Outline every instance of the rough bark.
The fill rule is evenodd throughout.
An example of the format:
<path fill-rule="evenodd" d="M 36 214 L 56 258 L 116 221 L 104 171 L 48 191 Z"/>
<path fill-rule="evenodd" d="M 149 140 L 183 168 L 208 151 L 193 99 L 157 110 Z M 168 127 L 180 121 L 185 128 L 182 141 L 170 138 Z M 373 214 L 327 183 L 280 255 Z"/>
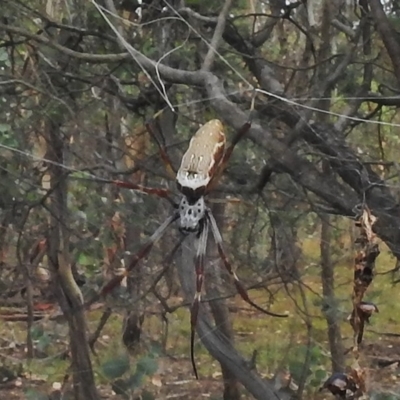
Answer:
<path fill-rule="evenodd" d="M 229 370 L 257 400 L 275 400 L 280 397 L 274 391 L 272 384 L 264 380 L 247 366 L 247 362 L 237 351 L 232 344 L 221 331 L 215 329 L 208 311 L 204 304 L 201 304 L 197 324 L 197 332 L 198 336 L 213 358 L 214 358 Z M 186 299 L 190 302 L 193 300 L 195 292 L 194 265 L 195 247 L 196 244 L 193 236 L 189 236 L 182 246 L 182 255 L 181 260 L 177 263 L 180 282 Z"/>
<path fill-rule="evenodd" d="M 212 237 L 209 236 L 207 251 L 207 255 L 205 284 L 207 292 L 207 297 L 218 299 L 222 294 L 219 288 L 223 283 L 221 276 L 221 270 L 222 266 L 220 260 L 215 242 Z M 227 338 L 230 343 L 234 344 L 234 335 L 233 328 L 227 304 L 223 298 L 209 302 L 210 308 L 217 329 Z M 238 383 L 238 378 L 221 362 L 221 367 L 224 385 L 224 400 L 240 400 L 240 393 Z M 223 230 L 224 223 L 224 213 L 225 205 L 222 203 L 216 203 L 211 207 L 219 228 Z"/>
<path fill-rule="evenodd" d="M 68 217 L 66 204 L 67 194 L 67 185 L 65 177 L 60 167 L 63 163 L 64 145 L 62 136 L 57 124 L 47 120 L 48 159 L 55 163 L 49 165 L 50 183 L 50 189 L 53 193 L 50 197 L 49 206 L 50 211 L 48 241 L 48 255 L 49 263 L 55 279 L 55 296 L 68 322 L 69 330 L 73 383 L 75 399 L 80 400 L 95 400 L 99 399 L 94 379 L 87 336 L 87 324 L 84 312 L 82 294 L 73 277 L 68 249 L 69 240 L 67 232 Z"/>
<path fill-rule="evenodd" d="M 332 222 L 330 216 L 324 216 L 321 220 L 320 252 L 321 256 L 321 276 L 323 295 L 324 299 L 323 310 L 327 323 L 328 331 L 328 339 L 331 356 L 332 372 L 343 372 L 345 364 L 344 361 L 344 350 L 342 342 L 338 314 L 337 302 L 335 297 L 334 286 L 334 267 L 331 258 Z"/>
<path fill-rule="evenodd" d="M 390 57 L 391 58 L 398 86 L 400 87 L 400 45 L 398 39 L 398 34 L 393 28 L 391 24 L 384 11 L 382 3 L 380 0 L 370 0 L 369 3 L 371 10 L 371 16 L 375 22 L 377 26 L 378 31 Z"/>

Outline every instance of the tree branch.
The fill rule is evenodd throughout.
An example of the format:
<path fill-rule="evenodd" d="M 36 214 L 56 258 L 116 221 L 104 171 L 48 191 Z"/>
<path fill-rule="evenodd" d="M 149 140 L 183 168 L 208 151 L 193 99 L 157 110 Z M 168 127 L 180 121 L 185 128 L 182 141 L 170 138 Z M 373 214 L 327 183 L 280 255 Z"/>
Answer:
<path fill-rule="evenodd" d="M 222 35 L 225 29 L 225 25 L 227 16 L 233 0 L 225 0 L 224 5 L 219 15 L 217 24 L 214 33 L 212 40 L 210 44 L 208 52 L 203 63 L 202 70 L 206 71 L 210 70 L 215 58 L 216 52 L 219 46 L 220 40 L 221 42 Z"/>
<path fill-rule="evenodd" d="M 63 46 L 52 40 L 47 38 L 42 35 L 35 34 L 24 29 L 0 23 L 0 31 L 4 31 L 22 36 L 30 39 L 42 44 L 44 44 L 61 52 L 69 56 L 91 63 L 109 63 L 118 62 L 124 60 L 129 60 L 131 57 L 128 52 L 115 54 L 94 54 L 79 52 L 75 51 Z"/>
<path fill-rule="evenodd" d="M 400 86 L 400 45 L 397 38 L 397 35 L 393 28 L 384 11 L 380 0 L 370 0 L 369 3 L 371 10 L 371 15 L 375 22 L 377 26 L 378 31 L 387 50 L 388 54 L 392 61 L 396 78 L 399 86 Z"/>

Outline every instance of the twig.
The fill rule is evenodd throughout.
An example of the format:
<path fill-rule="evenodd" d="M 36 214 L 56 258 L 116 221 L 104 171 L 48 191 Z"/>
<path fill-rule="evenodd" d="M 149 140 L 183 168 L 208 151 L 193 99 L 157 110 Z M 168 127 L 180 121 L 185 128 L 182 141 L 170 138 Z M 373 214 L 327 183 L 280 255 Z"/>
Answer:
<path fill-rule="evenodd" d="M 225 0 L 224 5 L 219 15 L 217 24 L 214 33 L 212 40 L 210 44 L 209 49 L 202 66 L 202 70 L 206 71 L 210 70 L 215 58 L 216 52 L 222 37 L 225 28 L 226 18 L 229 10 L 231 6 L 232 0 Z"/>
<path fill-rule="evenodd" d="M 91 350 L 95 355 L 96 353 L 94 347 L 95 344 L 101 333 L 109 318 L 112 314 L 112 311 L 110 307 L 107 307 L 107 308 L 103 313 L 100 320 L 99 324 L 96 329 L 94 333 L 91 336 L 88 342 Z"/>

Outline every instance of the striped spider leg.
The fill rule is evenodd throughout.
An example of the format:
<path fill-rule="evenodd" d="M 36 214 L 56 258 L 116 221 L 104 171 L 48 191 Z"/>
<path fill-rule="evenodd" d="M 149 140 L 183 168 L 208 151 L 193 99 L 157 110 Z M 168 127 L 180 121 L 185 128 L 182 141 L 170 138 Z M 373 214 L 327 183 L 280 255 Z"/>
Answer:
<path fill-rule="evenodd" d="M 98 297 L 105 296 L 113 290 L 120 285 L 124 278 L 128 276 L 131 271 L 136 267 L 141 260 L 147 257 L 153 247 L 162 237 L 171 224 L 179 219 L 179 215 L 176 211 L 168 217 L 156 230 L 150 237 L 139 251 L 131 257 L 131 258 L 123 273 L 112 278 L 102 289 Z"/>
<path fill-rule="evenodd" d="M 218 120 L 211 120 L 202 126 L 191 139 L 189 146 L 182 158 L 181 164 L 176 174 L 176 181 L 177 187 L 181 194 L 180 202 L 177 206 L 170 197 L 169 189 L 161 189 L 149 188 L 122 181 L 112 181 L 118 186 L 136 190 L 166 198 L 174 204 L 174 210 L 168 218 L 162 223 L 139 251 L 130 260 L 123 275 L 115 277 L 106 284 L 100 292 L 100 296 L 109 294 L 150 252 L 155 243 L 159 241 L 171 224 L 178 220 L 179 229 L 183 234 L 195 233 L 198 238 L 197 252 L 195 261 L 196 283 L 196 293 L 190 310 L 191 314 L 191 359 L 194 372 L 198 380 L 198 376 L 194 358 L 194 340 L 204 278 L 204 266 L 208 235 L 210 229 L 216 242 L 219 255 L 226 269 L 233 278 L 237 291 L 244 301 L 263 313 L 277 317 L 287 317 L 287 315 L 275 314 L 260 307 L 251 300 L 246 290 L 233 269 L 223 248 L 222 237 L 211 211 L 205 203 L 205 196 L 209 194 L 218 182 L 227 164 L 235 146 L 250 128 L 250 123 L 246 123 L 237 133 L 229 147 L 225 149 L 226 139 L 222 123 Z M 174 170 L 163 145 L 157 140 L 160 151 L 170 173 Z M 149 124 L 148 129 L 152 136 L 157 137 Z"/>
<path fill-rule="evenodd" d="M 207 217 L 210 222 L 211 229 L 214 239 L 216 243 L 219 255 L 226 269 L 233 279 L 236 290 L 243 300 L 256 309 L 266 314 L 274 317 L 285 318 L 289 315 L 286 314 L 279 314 L 266 310 L 259 306 L 251 300 L 245 288 L 234 271 L 230 262 L 223 248 L 223 242 L 222 237 L 216 222 L 214 215 L 212 214 L 211 210 L 207 210 Z"/>
<path fill-rule="evenodd" d="M 155 117 L 153 117 L 152 121 L 148 121 L 145 125 L 147 130 L 154 141 L 157 145 L 158 146 L 161 158 L 166 168 L 167 173 L 169 177 L 173 180 L 177 179 L 176 178 L 176 170 L 168 155 L 166 148 L 165 143 L 160 141 L 158 136 L 155 131 L 154 122 L 158 113 L 157 113 Z"/>
<path fill-rule="evenodd" d="M 204 280 L 204 266 L 207 247 L 207 242 L 209 230 L 209 222 L 207 218 L 202 220 L 200 228 L 201 232 L 198 241 L 196 258 L 195 259 L 196 286 L 196 290 L 194 300 L 193 300 L 190 312 L 191 335 L 190 344 L 190 353 L 192 366 L 196 379 L 198 379 L 198 374 L 194 356 L 194 350 L 195 330 L 197 323 L 198 314 L 201 300 L 202 291 Z"/>
<path fill-rule="evenodd" d="M 210 209 L 206 206 L 204 198 L 218 182 L 227 164 L 235 146 L 250 128 L 249 121 L 238 131 L 229 147 L 225 149 L 226 140 L 222 125 L 219 120 L 212 120 L 201 127 L 191 140 L 188 150 L 182 158 L 182 162 L 177 174 L 177 185 L 183 196 L 179 207 L 180 217 L 180 230 L 186 232 L 197 232 L 199 238 L 195 263 L 196 281 L 196 291 L 191 310 L 191 358 L 193 370 L 197 380 L 198 375 L 194 357 L 194 340 L 204 277 L 204 266 L 208 234 L 210 228 L 217 245 L 218 252 L 228 273 L 233 277 L 236 289 L 243 300 L 258 310 L 266 314 L 277 317 L 287 317 L 287 315 L 273 313 L 262 308 L 252 301 L 243 285 L 234 271 L 223 248 L 221 235 L 214 217 Z"/>
<path fill-rule="evenodd" d="M 209 230 L 210 228 L 216 243 L 219 255 L 228 273 L 233 277 L 235 286 L 238 293 L 244 301 L 258 310 L 268 315 L 275 317 L 284 318 L 288 316 L 287 314 L 279 314 L 268 311 L 259 306 L 250 299 L 246 289 L 245 288 L 234 271 L 228 258 L 223 248 L 223 240 L 212 211 L 207 206 L 205 214 L 205 218 L 201 221 L 199 229 L 199 237 L 196 257 L 195 261 L 196 283 L 196 291 L 191 310 L 191 360 L 194 373 L 198 380 L 198 375 L 194 355 L 194 347 L 195 333 L 204 279 L 204 265 L 207 247 L 207 242 Z"/>

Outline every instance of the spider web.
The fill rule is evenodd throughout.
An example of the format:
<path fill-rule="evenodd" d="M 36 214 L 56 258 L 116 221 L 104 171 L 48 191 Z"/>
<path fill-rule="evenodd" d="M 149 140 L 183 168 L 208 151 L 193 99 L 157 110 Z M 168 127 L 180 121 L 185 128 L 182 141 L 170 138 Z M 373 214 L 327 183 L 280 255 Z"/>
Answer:
<path fill-rule="evenodd" d="M 326 99 L 325 97 L 297 97 L 289 98 L 254 87 L 238 69 L 217 49 L 212 49 L 218 58 L 229 68 L 232 73 L 247 89 L 241 90 L 228 90 L 227 96 L 239 95 L 246 91 L 251 94 L 254 90 L 259 93 L 283 102 L 293 107 L 293 111 L 303 118 L 302 114 L 297 110 L 307 110 L 328 115 L 340 119 L 391 128 L 398 128 L 400 124 L 393 122 L 374 120 L 356 116 L 348 115 L 344 113 L 325 110 L 312 104 L 321 100 Z M 169 99 L 167 89 L 157 68 L 156 78 L 152 76 L 135 57 L 134 53 L 131 52 L 131 46 L 120 33 L 116 26 L 116 22 L 120 17 L 105 9 L 94 1 L 92 2 L 118 38 L 123 47 L 127 50 L 143 72 L 157 90 L 168 106 L 173 110 L 179 110 L 185 107 L 196 105 L 201 105 L 213 99 L 206 97 L 187 102 L 175 103 Z M 76 175 L 82 174 L 85 178 L 102 180 L 102 176 L 97 176 L 94 172 L 85 172 L 94 170 L 90 167 L 77 168 L 63 163 L 57 163 L 44 157 L 39 157 L 32 153 L 8 145 L 0 144 L 0 147 L 5 150 L 14 152 L 36 161 L 40 161 L 57 165 L 66 171 Z M 198 35 L 207 47 L 211 48 L 210 42 L 196 30 L 197 29 L 189 24 L 183 16 L 168 3 L 165 4 L 175 13 L 175 17 L 166 17 L 147 24 L 177 19 L 188 27 L 188 30 Z M 163 55 L 157 60 L 157 64 L 162 63 L 166 56 L 184 47 L 187 42 L 188 34 L 186 40 L 178 47 Z M 355 100 L 364 100 L 366 97 L 333 97 L 327 98 L 332 101 Z M 285 193 L 285 188 L 278 188 L 289 198 L 291 195 L 289 182 Z M 397 184 L 387 184 L 388 188 L 399 189 Z M 126 20 L 122 21 L 133 26 L 143 26 Z M 387 96 L 383 99 L 392 99 L 397 100 L 399 96 Z M 307 126 L 312 129 L 311 125 L 308 121 L 303 119 Z M 308 146 L 308 151 L 313 152 L 312 146 Z M 13 174 L 13 171 L 6 169 L 8 173 Z M 280 210 L 269 209 L 270 213 L 271 212 Z M 264 228 L 259 228 L 258 232 L 262 232 Z M 243 215 L 248 215 L 244 210 Z M 14 178 L 20 178 L 16 174 Z M 159 219 L 155 218 L 154 223 Z M 39 189 L 40 185 L 35 187 Z M 292 181 L 291 184 L 296 185 Z M 306 104 L 302 103 L 304 100 Z"/>

